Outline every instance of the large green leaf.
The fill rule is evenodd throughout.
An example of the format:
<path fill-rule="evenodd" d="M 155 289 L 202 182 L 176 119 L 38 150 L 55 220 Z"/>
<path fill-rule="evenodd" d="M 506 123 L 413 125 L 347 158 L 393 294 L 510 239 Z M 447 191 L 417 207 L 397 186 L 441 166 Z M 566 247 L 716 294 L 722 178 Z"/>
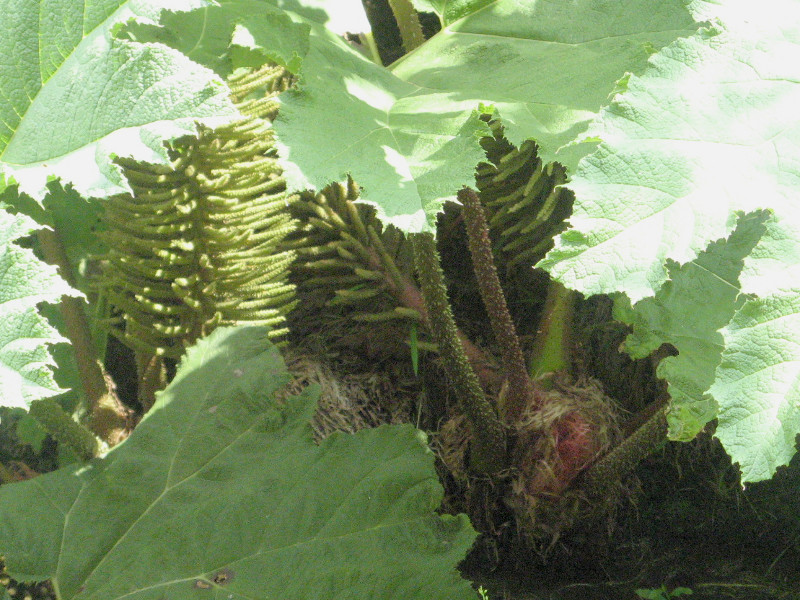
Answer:
<path fill-rule="evenodd" d="M 22 215 L 11 215 L 0 207 L 0 321 L 0 406 L 27 408 L 31 401 L 55 395 L 62 391 L 54 381 L 52 371 L 53 361 L 48 352 L 47 345 L 65 341 L 36 310 L 39 302 L 57 302 L 63 294 L 74 295 L 79 294 L 58 276 L 54 267 L 41 263 L 30 250 L 19 246 L 13 242 L 39 228 L 34 221 Z"/>
<path fill-rule="evenodd" d="M 798 176 L 797 150 L 800 134 L 794 108 L 800 97 L 800 87 L 796 83 L 800 66 L 800 46 L 793 42 L 795 25 L 800 24 L 800 5 L 775 0 L 775 7 L 765 12 L 775 16 L 770 28 L 759 19 L 750 19 L 750 7 L 742 6 L 741 22 L 730 21 L 676 42 L 652 57 L 649 69 L 640 77 L 632 76 L 627 89 L 601 116 L 588 133 L 604 141 L 596 151 L 581 162 L 569 186 L 577 194 L 570 229 L 560 235 L 548 257 L 540 264 L 568 286 L 589 293 L 624 292 L 634 301 L 653 295 L 666 279 L 665 260 L 687 263 L 712 241 L 728 236 L 736 223 L 736 213 L 789 205 Z"/>
<path fill-rule="evenodd" d="M 744 304 L 718 339 L 725 347 L 709 393 L 719 405 L 718 435 L 748 481 L 767 478 L 794 453 L 794 438 L 800 431 L 800 397 L 795 366 L 800 360 L 800 351 L 790 340 L 800 336 L 796 280 L 800 254 L 800 214 L 797 210 L 800 167 L 800 121 L 795 108 L 800 100 L 800 37 L 800 4 L 783 0 L 771 0 L 754 12 L 748 3 L 692 2 L 697 18 L 714 19 L 714 25 L 689 38 L 678 40 L 652 57 L 649 69 L 639 77 L 631 77 L 627 88 L 590 128 L 589 134 L 603 140 L 596 152 L 581 161 L 570 185 L 577 195 L 571 225 L 542 263 L 560 281 L 587 294 L 622 291 L 635 302 L 656 293 L 668 278 L 667 260 L 689 263 L 711 242 L 728 235 L 736 224 L 737 214 L 767 207 L 774 216 L 751 255 L 744 257 L 740 283 L 741 293 L 761 297 Z M 715 303 L 714 295 L 700 295 L 677 310 L 670 335 L 679 335 L 686 320 L 706 302 Z M 722 326 L 718 318 L 732 308 L 729 304 L 714 319 L 715 327 Z M 683 375 L 676 370 L 668 376 L 672 385 Z M 695 334 L 711 342 L 706 326 Z M 691 343 L 677 346 L 689 358 Z M 690 418 L 687 432 L 695 427 Z"/>
<path fill-rule="evenodd" d="M 197 119 L 208 122 L 231 118 L 237 113 L 227 97 L 227 87 L 214 74 L 164 45 L 113 41 L 112 29 L 130 19 L 157 20 L 164 4 L 156 0 L 51 0 L 0 0 L 0 56 L 6 57 L 0 64 L 0 191 L 15 180 L 22 191 L 41 201 L 48 178 L 56 176 L 85 196 L 103 196 L 128 190 L 111 158 L 116 154 L 154 162 L 167 162 L 163 140 L 194 132 Z M 169 5 L 174 10 L 186 10 L 206 4 L 205 0 L 177 0 Z"/>
<path fill-rule="evenodd" d="M 742 217 L 730 238 L 713 243 L 694 260 L 684 265 L 668 264 L 670 278 L 654 297 L 640 300 L 633 308 L 620 297 L 615 306 L 615 317 L 634 326 L 623 347 L 634 358 L 645 357 L 665 343 L 672 344 L 680 353 L 662 360 L 656 374 L 668 382 L 671 406 L 668 416 L 670 439 L 685 441 L 693 439 L 701 429 L 717 416 L 717 403 L 708 391 L 714 380 L 724 347 L 722 334 L 718 330 L 728 323 L 747 298 L 741 294 L 738 278 L 742 269 L 744 257 L 748 256 L 764 231 L 764 212 Z"/>
<path fill-rule="evenodd" d="M 787 464 L 796 451 L 796 439 L 800 429 L 800 295 L 800 218 L 795 217 L 797 198 L 793 207 L 787 204 L 767 222 L 766 231 L 752 255 L 747 259 L 741 277 L 742 289 L 761 296 L 747 302 L 730 324 L 721 330 L 726 344 L 715 382 L 710 391 L 720 404 L 719 421 L 716 434 L 730 454 L 740 465 L 744 481 L 765 480 L 773 475 L 777 467 Z"/>
<path fill-rule="evenodd" d="M 221 0 L 219 5 L 205 7 L 189 12 L 166 11 L 162 14 L 159 25 L 136 23 L 124 28 L 124 36 L 143 42 L 160 42 L 178 50 L 196 62 L 210 68 L 223 77 L 227 77 L 238 65 L 236 51 L 242 49 L 257 52 L 256 61 L 259 67 L 265 59 L 285 67 L 292 72 L 297 72 L 303 57 L 307 54 L 309 42 L 309 26 L 302 22 L 295 22 L 290 14 L 271 5 L 263 0 Z"/>
<path fill-rule="evenodd" d="M 443 494 L 423 435 L 409 425 L 380 427 L 353 435 L 333 434 L 318 446 L 313 443 L 309 421 L 316 405 L 316 390 L 280 402 L 275 398 L 289 378 L 278 351 L 269 344 L 263 327 L 221 328 L 189 350 L 173 381 L 128 440 L 93 462 L 0 488 L 0 548 L 12 576 L 18 579 L 52 579 L 61 599 L 138 600 L 217 598 L 326 598 L 421 600 L 467 598 L 472 590 L 454 569 L 476 537 L 466 518 L 435 515 Z"/>
<path fill-rule="evenodd" d="M 407 231 L 435 230 L 435 214 L 447 199 L 454 199 L 459 187 L 474 184 L 474 167 L 485 155 L 479 144 L 480 138 L 489 134 L 488 126 L 479 119 L 478 102 L 475 98 L 458 99 L 449 93 L 425 89 L 401 80 L 353 50 L 341 40 L 318 26 L 313 28 L 311 48 L 303 63 L 300 83 L 281 97 L 282 105 L 275 127 L 281 156 L 287 161 L 284 173 L 292 189 L 320 188 L 351 173 L 362 187 L 361 199 L 376 203 L 379 217 Z"/>
<path fill-rule="evenodd" d="M 740 467 L 743 481 L 757 481 L 770 478 L 779 466 L 787 465 L 796 451 L 796 439 L 800 429 L 800 373 L 797 368 L 800 363 L 800 287 L 778 291 L 766 298 L 749 301 L 723 331 L 726 346 L 715 382 L 710 391 L 720 404 L 719 419 L 716 435 Z"/>
<path fill-rule="evenodd" d="M 628 71 L 642 71 L 650 53 L 697 28 L 681 0 L 653 3 L 646 0 L 581 0 L 570 3 L 499 0 L 474 11 L 477 5 L 459 3 L 454 9 L 462 16 L 388 70 L 369 61 L 325 28 L 311 24 L 307 53 L 300 42 L 297 55 L 303 57 L 297 86 L 282 96 L 282 107 L 275 126 L 286 167 L 285 173 L 291 189 L 320 188 L 351 173 L 363 188 L 362 200 L 376 203 L 380 217 L 407 231 L 433 230 L 435 213 L 464 185 L 474 184 L 473 168 L 484 156 L 478 140 L 489 132 L 478 116 L 482 106 L 494 105 L 505 122 L 507 136 L 516 143 L 535 137 L 545 160 L 556 158 L 569 165 L 594 145 L 591 141 L 557 154 L 557 150 L 579 137 Z M 236 28 L 253 32 L 259 30 L 257 0 L 221 1 L 222 10 L 237 11 Z M 282 32 L 274 32 L 271 40 L 262 41 L 253 36 L 253 50 L 260 44 L 266 55 L 287 40 Z M 217 37 L 224 40 L 229 33 L 217 30 Z M 179 21 L 171 23 L 173 30 L 182 31 Z M 253 10 L 234 9 L 249 3 Z M 439 2 L 438 11 L 450 10 Z"/>
<path fill-rule="evenodd" d="M 643 71 L 649 55 L 678 38 L 692 34 L 697 26 L 682 0 L 669 0 L 655 3 L 648 0 L 578 0 L 571 2 L 543 2 L 535 0 L 499 0 L 488 2 L 475 1 L 438 3 L 446 16 L 451 10 L 453 21 L 424 45 L 398 61 L 391 69 L 395 75 L 432 93 L 447 93 L 454 100 L 473 99 L 494 105 L 503 119 L 506 136 L 518 146 L 524 139 L 534 138 L 540 146 L 540 156 L 546 162 L 556 159 L 571 168 L 580 156 L 594 146 L 589 144 L 558 152 L 561 148 L 583 135 L 589 124 L 627 73 Z"/>
<path fill-rule="evenodd" d="M 303 66 L 300 88 L 286 96 L 276 127 L 295 185 L 319 187 L 350 172 L 365 189 L 362 198 L 379 204 L 379 214 L 409 232 L 432 227 L 434 213 L 464 185 L 473 184 L 472 168 L 482 156 L 476 139 L 486 131 L 477 125 L 474 111 L 481 103 L 495 105 L 513 142 L 533 137 L 540 143 L 543 159 L 553 160 L 557 150 L 581 134 L 626 72 L 643 69 L 649 53 L 696 28 L 681 2 L 600 1 L 588 0 L 567 4 L 500 0 L 449 25 L 425 44 L 394 64 L 388 74 L 359 57 L 345 59 L 343 50 L 332 43 L 314 43 Z M 575 160 L 584 147 L 558 157 L 567 164 Z"/>

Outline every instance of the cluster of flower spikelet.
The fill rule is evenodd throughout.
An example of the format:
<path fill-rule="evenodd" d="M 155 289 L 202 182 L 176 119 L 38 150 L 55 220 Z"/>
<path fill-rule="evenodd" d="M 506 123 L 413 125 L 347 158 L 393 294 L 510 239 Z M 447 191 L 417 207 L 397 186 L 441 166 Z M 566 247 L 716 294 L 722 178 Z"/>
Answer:
<path fill-rule="evenodd" d="M 558 163 L 544 163 L 538 155 L 536 143 L 528 139 L 517 149 L 503 137 L 503 128 L 500 120 L 494 119 L 489 122 L 494 136 L 482 139 L 482 145 L 487 154 L 488 162 L 481 163 L 476 170 L 476 182 L 482 204 L 486 212 L 496 261 L 507 268 L 533 266 L 552 246 L 553 237 L 566 228 L 565 221 L 572 209 L 572 193 L 560 186 L 566 182 L 566 170 Z"/>
<path fill-rule="evenodd" d="M 345 183 L 332 184 L 320 192 L 303 194 L 292 206 L 292 212 L 302 223 L 301 228 L 290 236 L 288 244 L 299 252 L 294 270 L 300 274 L 298 281 L 305 293 L 328 297 L 327 305 L 346 305 L 352 308 L 351 318 L 362 321 L 420 320 L 420 314 L 409 290 L 414 285 L 412 244 L 395 226 L 382 226 L 371 206 L 358 203 L 359 187 L 351 180 Z M 489 122 L 494 135 L 481 140 L 488 160 L 477 167 L 476 182 L 488 219 L 496 260 L 505 268 L 529 268 L 552 247 L 552 239 L 563 227 L 563 221 L 571 211 L 572 195 L 560 185 L 566 181 L 564 168 L 555 163 L 544 164 L 538 156 L 535 142 L 527 141 L 518 149 L 505 140 L 500 120 L 493 120 Z"/>
<path fill-rule="evenodd" d="M 288 282 L 288 268 L 294 258 L 294 251 L 279 249 L 280 242 L 298 226 L 286 207 L 298 197 L 289 195 L 277 161 L 271 122 L 277 112 L 276 95 L 290 84 L 290 77 L 280 67 L 268 66 L 230 76 L 231 97 L 244 117 L 215 129 L 201 128 L 198 136 L 179 140 L 171 146 L 171 165 L 153 165 L 118 159 L 134 194 L 115 197 L 107 203 L 104 219 L 108 229 L 104 235 L 109 248 L 97 286 L 112 308 L 110 332 L 138 352 L 177 359 L 186 347 L 218 326 L 248 323 L 270 326 L 273 342 L 286 335 L 285 318 L 296 301 L 294 286 Z"/>
<path fill-rule="evenodd" d="M 171 146 L 171 164 L 150 165 L 123 158 L 117 159 L 134 193 L 113 198 L 107 204 L 104 218 L 108 229 L 104 235 L 109 248 L 97 286 L 112 308 L 109 331 L 138 352 L 177 359 L 186 347 L 218 326 L 245 323 L 269 325 L 272 340 L 280 342 L 286 335 L 286 315 L 297 303 L 296 281 L 304 294 L 326 296 L 329 304 L 351 306 L 353 319 L 364 321 L 420 321 L 419 303 L 408 293 L 414 286 L 412 246 L 398 229 L 381 225 L 372 206 L 357 203 L 359 192 L 356 182 L 335 183 L 320 191 L 288 195 L 276 154 L 272 124 L 279 108 L 275 96 L 291 84 L 291 77 L 282 68 L 267 64 L 259 69 L 235 73 L 228 79 L 232 99 L 244 118 L 214 129 L 201 128 L 198 136 L 180 139 Z M 549 248 L 571 206 L 571 198 L 561 186 L 565 179 L 563 167 L 543 164 L 530 140 L 517 149 L 504 139 L 500 120 L 490 121 L 494 136 L 482 140 L 488 159 L 476 169 L 476 183 L 488 217 L 497 260 L 507 268 L 532 266 Z M 290 282 L 290 266 L 295 274 Z"/>
<path fill-rule="evenodd" d="M 412 245 L 395 226 L 384 227 L 376 216 L 374 208 L 365 204 L 356 204 L 359 194 L 358 187 L 351 179 L 344 183 L 334 183 L 318 193 L 305 193 L 292 207 L 292 211 L 302 224 L 301 228 L 287 243 L 299 253 L 294 269 L 299 274 L 298 281 L 305 294 L 326 298 L 329 306 L 346 305 L 354 310 L 349 316 L 356 320 L 371 322 L 412 319 L 419 320 L 420 316 L 413 306 L 404 301 L 404 295 L 413 282 L 413 264 Z"/>

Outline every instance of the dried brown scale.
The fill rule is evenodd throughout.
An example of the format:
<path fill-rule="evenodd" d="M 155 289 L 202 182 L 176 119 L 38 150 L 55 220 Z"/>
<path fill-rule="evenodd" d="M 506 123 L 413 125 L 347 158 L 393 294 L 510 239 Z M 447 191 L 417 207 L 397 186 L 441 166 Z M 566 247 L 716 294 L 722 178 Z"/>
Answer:
<path fill-rule="evenodd" d="M 606 473 L 604 495 L 589 494 L 579 477 L 583 469 L 622 439 L 616 404 L 604 395 L 598 384 L 592 380 L 570 381 L 559 377 L 554 389 L 544 401 L 545 409 L 529 407 L 509 431 L 511 468 L 506 474 L 510 479 L 498 478 L 494 493 L 476 498 L 473 489 L 481 483 L 470 476 L 465 456 L 472 436 L 464 414 L 455 413 L 442 426 L 433 441 L 435 451 L 458 484 L 449 493 L 459 497 L 473 497 L 465 505 L 456 500 L 457 511 L 466 510 L 482 532 L 495 536 L 505 528 L 510 508 L 515 522 L 515 545 L 546 558 L 562 536 L 573 529 L 585 527 L 589 529 L 615 510 L 625 492 L 625 485 L 612 473 Z M 578 430 L 592 437 L 589 445 L 584 438 L 571 439 L 545 433 L 558 431 L 559 427 L 570 423 L 574 416 L 592 427 Z M 578 463 L 562 463 L 563 444 L 584 444 L 584 451 L 576 456 Z"/>
<path fill-rule="evenodd" d="M 361 429 L 388 423 L 408 423 L 412 418 L 414 405 L 418 392 L 413 374 L 402 368 L 379 373 L 367 369 L 365 364 L 344 364 L 340 361 L 330 361 L 319 358 L 319 352 L 302 347 L 291 349 L 286 355 L 287 367 L 295 379 L 286 387 L 285 394 L 297 394 L 309 384 L 317 384 L 321 387 L 318 408 L 313 418 L 312 425 L 315 440 L 319 441 L 335 431 L 354 433 Z"/>

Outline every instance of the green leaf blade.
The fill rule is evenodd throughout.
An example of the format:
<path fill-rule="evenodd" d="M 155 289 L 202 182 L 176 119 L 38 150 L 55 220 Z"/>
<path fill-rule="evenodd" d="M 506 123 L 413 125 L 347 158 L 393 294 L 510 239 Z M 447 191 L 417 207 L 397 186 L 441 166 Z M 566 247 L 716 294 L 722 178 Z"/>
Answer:
<path fill-rule="evenodd" d="M 595 143 L 558 150 L 581 136 L 625 72 L 641 70 L 651 52 L 682 35 L 690 35 L 697 27 L 681 2 L 660 3 L 655 12 L 635 1 L 610 3 L 587 0 L 567 9 L 555 3 L 497 1 L 460 19 L 396 63 L 387 72 L 346 47 L 341 41 L 314 33 L 297 88 L 284 95 L 276 129 L 292 188 L 320 187 L 349 173 L 363 188 L 362 200 L 376 204 L 381 218 L 409 232 L 432 231 L 433 214 L 464 185 L 474 185 L 473 166 L 485 158 L 478 139 L 488 133 L 475 112 L 491 105 L 502 118 L 508 138 L 515 143 L 534 137 L 540 144 L 543 161 L 558 159 L 570 166 Z"/>
<path fill-rule="evenodd" d="M 718 413 L 717 401 L 707 392 L 716 379 L 716 374 L 725 346 L 720 329 L 726 325 L 747 299 L 741 292 L 739 278 L 745 260 L 764 232 L 765 211 L 741 217 L 733 234 L 727 239 L 713 243 L 694 260 L 679 266 L 671 263 L 668 267 L 670 278 L 653 298 L 642 299 L 632 308 L 625 308 L 621 299 L 616 304 L 615 317 L 633 326 L 633 333 L 625 340 L 624 349 L 634 358 L 644 358 L 667 342 L 678 350 L 678 355 L 665 358 L 658 364 L 657 375 L 667 381 L 671 402 L 668 415 L 669 437 L 674 440 L 691 441 Z"/>
<path fill-rule="evenodd" d="M 308 50 L 309 26 L 299 19 L 260 0 L 224 0 L 218 4 L 187 12 L 166 11 L 159 20 L 159 27 L 134 25 L 128 29 L 138 41 L 160 41 L 178 50 L 194 61 L 213 70 L 222 77 L 227 77 L 238 65 L 239 51 L 253 51 L 260 55 L 256 66 L 260 66 L 265 58 L 296 74 Z"/>
<path fill-rule="evenodd" d="M 370 26 L 363 3 L 359 0 L 270 0 L 279 7 L 296 13 L 307 19 L 321 23 L 330 30 L 340 35 L 371 32 Z"/>
<path fill-rule="evenodd" d="M 298 87 L 281 96 L 282 105 L 276 123 L 279 151 L 285 162 L 285 175 L 290 188 L 297 190 L 312 188 L 320 189 L 333 180 L 341 180 L 351 173 L 363 188 L 361 199 L 375 204 L 381 219 L 409 232 L 432 231 L 435 227 L 435 216 L 444 202 L 453 198 L 460 187 L 474 183 L 474 167 L 484 156 L 478 140 L 490 131 L 479 117 L 477 103 L 470 100 L 460 102 L 448 94 L 430 94 L 399 79 L 346 46 L 343 42 L 316 26 L 311 50 L 306 58 Z"/>
<path fill-rule="evenodd" d="M 652 57 L 647 73 L 630 79 L 626 92 L 603 112 L 588 134 L 604 141 L 596 152 L 582 160 L 570 184 L 578 199 L 570 221 L 573 227 L 557 238 L 556 245 L 540 265 L 569 286 L 591 294 L 624 291 L 634 302 L 654 294 L 666 279 L 665 260 L 687 263 L 712 241 L 729 235 L 735 226 L 737 212 L 750 212 L 775 205 L 776 199 L 791 197 L 786 178 L 796 178 L 796 165 L 780 157 L 793 154 L 791 140 L 798 134 L 793 125 L 787 127 L 785 107 L 797 100 L 794 69 L 788 56 L 784 71 L 760 74 L 761 44 L 773 45 L 758 27 L 705 30 L 690 38 L 681 39 Z M 800 45 L 788 50 L 782 42 L 774 42 L 773 51 L 800 57 Z"/>
<path fill-rule="evenodd" d="M 800 431 L 796 407 L 798 394 L 792 382 L 797 351 L 785 342 L 789 330 L 800 336 L 793 314 L 797 291 L 791 282 L 798 273 L 800 220 L 797 215 L 797 186 L 800 181 L 800 129 L 794 108 L 800 95 L 797 83 L 800 48 L 795 31 L 800 19 L 798 5 L 777 0 L 755 16 L 744 4 L 692 3 L 696 16 L 714 21 L 692 37 L 681 39 L 654 55 L 645 74 L 631 77 L 626 89 L 588 131 L 602 142 L 596 152 L 582 160 L 570 185 L 577 196 L 571 229 L 561 234 L 549 255 L 539 264 L 568 286 L 587 294 L 623 292 L 635 303 L 666 289 L 668 261 L 693 262 L 713 241 L 730 235 L 740 214 L 768 208 L 773 216 L 753 249 L 742 256 L 738 303 L 718 312 L 713 322 L 721 332 L 720 362 L 708 392 L 719 408 L 718 436 L 742 471 L 743 482 L 767 478 L 794 453 L 794 438 Z M 698 429 L 697 415 L 675 411 L 670 424 L 677 432 L 683 422 L 687 436 Z M 695 399 L 709 380 L 707 358 L 715 353 L 703 354 L 705 376 L 696 380 Z M 698 296 L 693 307 L 688 303 L 676 311 L 677 316 L 688 314 L 709 297 Z M 687 372 L 674 369 L 667 374 L 671 385 L 683 380 Z M 775 315 L 774 323 L 756 321 L 768 314 Z M 733 319 L 727 324 L 718 321 L 723 314 Z M 688 345 L 683 358 L 692 358 Z M 742 306 L 742 300 L 758 296 Z M 682 359 L 669 359 L 676 366 Z"/>
<path fill-rule="evenodd" d="M 162 141 L 195 132 L 195 121 L 221 122 L 237 115 L 227 96 L 227 88 L 212 73 L 165 46 L 113 41 L 111 31 L 130 18 L 155 19 L 162 12 L 157 3 L 124 1 L 87 4 L 73 0 L 59 0 L 48 5 L 41 20 L 39 2 L 2 1 L 0 13 L 14 16 L 0 24 L 0 52 L 15 59 L 0 69 L 0 84 L 5 92 L 0 100 L 0 188 L 17 181 L 20 190 L 41 201 L 48 179 L 55 176 L 72 185 L 84 196 L 103 196 L 128 190 L 111 158 L 116 154 L 162 163 L 168 158 Z M 183 0 L 172 8 L 187 10 L 205 4 L 199 0 Z"/>
<path fill-rule="evenodd" d="M 435 12 L 440 18 L 442 24 L 446 26 L 492 3 L 494 0 L 411 0 L 417 10 L 425 12 Z"/>
<path fill-rule="evenodd" d="M 454 569 L 476 537 L 465 516 L 441 518 L 433 513 L 443 498 L 430 451 L 412 426 L 385 426 L 351 435 L 334 434 L 317 446 L 312 443 L 309 421 L 315 407 L 316 389 L 279 403 L 274 396 L 289 379 L 278 352 L 268 343 L 263 327 L 221 328 L 189 350 L 173 383 L 160 395 L 153 410 L 128 439 L 102 459 L 0 489 L 0 507 L 9 514 L 26 515 L 26 505 L 47 506 L 35 524 L 22 518 L 0 523 L 0 546 L 12 576 L 20 573 L 53 578 L 63 598 L 193 599 L 205 594 L 239 597 L 438 598 L 467 597 L 471 588 Z"/>
<path fill-rule="evenodd" d="M 800 271 L 800 222 L 792 201 L 779 205 L 765 225 L 765 231 L 751 255 L 747 257 L 741 275 L 742 289 L 757 296 L 746 303 L 727 327 L 721 330 L 726 346 L 712 391 L 720 404 L 720 416 L 716 434 L 736 462 L 740 464 L 743 481 L 757 481 L 770 478 L 778 467 L 786 465 L 796 451 L 796 438 L 800 431 L 800 388 L 797 367 L 800 362 L 800 349 L 795 342 L 800 334 L 800 291 L 794 284 Z"/>
<path fill-rule="evenodd" d="M 795 335 L 800 329 L 800 290 L 795 288 L 747 302 L 727 327 L 722 330 L 726 346 L 715 382 L 710 391 L 720 403 L 719 422 L 715 435 L 719 438 L 735 462 L 739 462 L 743 481 L 750 482 L 770 479 L 778 467 L 787 465 L 796 451 L 796 439 L 800 429 L 800 373 L 797 366 L 800 362 L 800 346 Z"/>
<path fill-rule="evenodd" d="M 642 71 L 650 54 L 680 37 L 692 34 L 697 26 L 683 2 L 670 1 L 656 4 L 638 0 L 619 2 L 583 0 L 569 3 L 516 2 L 506 1 L 491 2 L 454 22 L 422 46 L 393 65 L 391 70 L 400 78 L 430 90 L 445 90 L 495 106 L 504 123 L 506 137 L 517 146 L 525 139 L 535 139 L 540 147 L 540 156 L 545 163 L 556 159 L 572 169 L 578 157 L 593 148 L 593 144 L 576 148 L 561 148 L 582 138 L 590 122 L 607 102 L 618 81 L 628 73 Z M 456 9 L 458 4 L 471 11 L 483 3 L 447 3 L 447 10 Z"/>
<path fill-rule="evenodd" d="M 0 308 L 4 317 L 0 321 L 0 406 L 28 408 L 31 401 L 56 395 L 62 391 L 54 381 L 52 370 L 54 363 L 48 352 L 48 345 L 66 341 L 58 333 L 38 312 L 37 304 L 41 302 L 58 302 L 62 295 L 80 295 L 59 277 L 54 267 L 41 263 L 30 250 L 18 246 L 15 241 L 39 228 L 32 220 L 22 215 L 13 215 L 0 208 Z"/>

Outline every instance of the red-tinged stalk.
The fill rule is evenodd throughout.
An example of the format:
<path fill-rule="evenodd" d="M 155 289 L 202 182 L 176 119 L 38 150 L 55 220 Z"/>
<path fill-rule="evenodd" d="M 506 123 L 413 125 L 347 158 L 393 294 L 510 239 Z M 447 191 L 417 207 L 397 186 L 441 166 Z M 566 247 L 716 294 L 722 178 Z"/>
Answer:
<path fill-rule="evenodd" d="M 406 275 L 398 272 L 398 278 L 386 277 L 386 283 L 388 291 L 404 306 L 417 311 L 424 326 L 430 330 L 431 326 L 431 318 L 420 290 L 412 279 Z M 456 335 L 471 366 L 476 375 L 483 390 L 498 389 L 500 383 L 497 370 L 494 364 L 479 347 L 474 344 L 461 330 L 457 328 Z M 381 268 L 381 263 L 376 259 L 374 268 Z"/>
<path fill-rule="evenodd" d="M 458 198 L 463 207 L 463 213 L 472 261 L 482 300 L 487 311 L 495 338 L 502 349 L 503 366 L 508 385 L 502 399 L 503 403 L 499 408 L 506 422 L 511 423 L 518 421 L 524 409 L 528 406 L 537 404 L 536 393 L 532 382 L 526 371 L 524 358 L 515 327 L 511 318 L 493 259 L 486 218 L 477 195 L 472 189 L 466 187 L 458 192 Z"/>
<path fill-rule="evenodd" d="M 487 221 L 477 194 L 469 188 L 464 188 L 457 194 L 461 204 L 476 281 L 496 339 L 502 350 L 502 364 L 506 381 L 498 400 L 499 409 L 507 424 L 520 426 L 521 444 L 533 443 L 542 448 L 552 447 L 552 451 L 533 458 L 539 461 L 546 460 L 548 469 L 533 471 L 525 486 L 532 496 L 559 496 L 595 458 L 601 449 L 597 429 L 601 424 L 595 422 L 578 405 L 562 397 L 559 392 L 544 394 L 541 381 L 532 380 L 529 372 L 539 375 L 568 370 L 572 315 L 575 295 L 557 282 L 552 282 L 549 287 L 542 320 L 534 348 L 530 371 L 526 367 L 520 343 L 497 275 Z M 541 411 L 560 416 L 553 419 L 545 418 Z M 529 429 L 526 423 L 542 423 Z M 541 445 L 535 439 L 551 440 Z M 520 457 L 528 454 L 518 449 Z"/>
<path fill-rule="evenodd" d="M 85 302 L 81 299 L 68 296 L 63 296 L 60 303 L 60 310 L 65 323 L 66 335 L 70 342 L 74 354 L 87 411 L 91 430 L 103 440 L 112 445 L 124 439 L 130 431 L 127 411 L 117 396 L 110 378 L 96 354 L 95 345 L 91 335 L 91 330 L 84 309 Z M 44 258 L 49 263 L 58 267 L 59 273 L 64 280 L 74 287 L 75 281 L 68 258 L 56 230 L 42 229 L 37 235 Z M 40 407 L 39 414 L 56 409 L 49 403 Z M 62 423 L 54 415 L 52 423 Z M 85 450 L 88 446 L 88 442 L 81 447 Z"/>
<path fill-rule="evenodd" d="M 507 467 L 505 440 L 505 429 L 492 404 L 483 392 L 462 346 L 448 299 L 439 257 L 432 233 L 421 233 L 412 235 L 415 264 L 419 276 L 422 294 L 430 321 L 430 330 L 444 363 L 446 371 L 469 423 L 472 435 L 472 448 L 470 456 L 470 466 L 477 474 L 496 475 Z"/>

